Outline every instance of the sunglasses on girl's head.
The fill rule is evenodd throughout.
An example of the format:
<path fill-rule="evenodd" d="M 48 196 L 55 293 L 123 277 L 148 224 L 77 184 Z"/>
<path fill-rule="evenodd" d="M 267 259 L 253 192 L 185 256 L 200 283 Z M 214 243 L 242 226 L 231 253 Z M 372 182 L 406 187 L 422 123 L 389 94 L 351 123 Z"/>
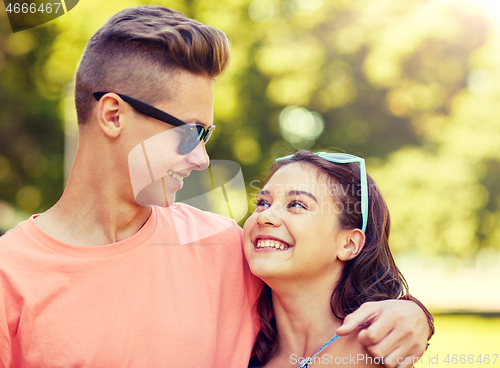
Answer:
<path fill-rule="evenodd" d="M 362 224 L 362 231 L 365 232 L 366 231 L 368 212 L 368 194 L 367 177 L 364 159 L 356 156 L 344 153 L 334 153 L 318 152 L 314 154 L 326 160 L 336 163 L 358 163 L 360 167 L 361 195 L 361 210 L 363 223 Z M 290 159 L 295 155 L 290 155 L 276 159 L 277 162 L 283 160 Z"/>
<path fill-rule="evenodd" d="M 139 113 L 154 118 L 163 122 L 177 127 L 181 127 L 185 130 L 185 134 L 179 144 L 178 149 L 179 154 L 184 155 L 188 154 L 196 148 L 200 141 L 207 143 L 211 136 L 215 128 L 214 124 L 208 128 L 201 124 L 189 123 L 191 124 L 186 123 L 175 117 L 150 105 L 123 94 L 115 93 Z M 98 102 L 108 92 L 94 92 L 93 95 Z"/>

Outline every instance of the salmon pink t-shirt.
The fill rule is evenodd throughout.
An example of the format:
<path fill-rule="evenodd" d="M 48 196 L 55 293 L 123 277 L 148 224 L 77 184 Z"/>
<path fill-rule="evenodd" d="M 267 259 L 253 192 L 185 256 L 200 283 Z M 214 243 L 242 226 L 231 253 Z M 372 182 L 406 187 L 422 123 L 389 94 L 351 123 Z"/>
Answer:
<path fill-rule="evenodd" d="M 76 246 L 58 241 L 40 229 L 32 217 L 0 238 L 0 367 L 50 368 L 89 367 L 187 367 L 247 367 L 258 326 L 252 308 L 261 285 L 250 272 L 241 247 L 242 232 L 238 225 L 232 220 L 182 204 L 175 204 L 168 208 L 154 208 L 146 224 L 134 235 L 122 241 L 102 246 Z"/>

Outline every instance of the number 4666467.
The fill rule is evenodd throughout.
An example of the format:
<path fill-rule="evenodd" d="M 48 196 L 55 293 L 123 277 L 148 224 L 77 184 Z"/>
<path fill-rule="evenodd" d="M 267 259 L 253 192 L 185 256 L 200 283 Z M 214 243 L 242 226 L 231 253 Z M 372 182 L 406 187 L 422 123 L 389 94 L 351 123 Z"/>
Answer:
<path fill-rule="evenodd" d="M 17 13 L 15 14 L 24 13 L 50 13 L 54 12 L 57 13 L 61 7 L 61 3 L 43 3 L 38 6 L 34 3 L 9 3 L 6 9 L 7 13 Z"/>
<path fill-rule="evenodd" d="M 476 363 L 489 365 L 487 364 L 496 364 L 499 354 L 485 354 L 477 356 L 473 354 L 465 355 L 467 354 L 459 354 L 461 355 L 456 354 L 450 355 L 452 354 L 447 354 L 444 360 L 445 363 L 455 365 L 459 364 L 463 365 L 467 364 L 470 365 Z"/>

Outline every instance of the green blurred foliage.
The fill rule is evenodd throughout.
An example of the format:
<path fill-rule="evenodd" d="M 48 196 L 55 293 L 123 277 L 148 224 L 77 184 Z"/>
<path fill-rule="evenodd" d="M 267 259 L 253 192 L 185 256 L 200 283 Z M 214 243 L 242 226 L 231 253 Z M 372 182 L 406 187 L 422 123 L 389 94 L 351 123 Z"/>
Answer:
<path fill-rule="evenodd" d="M 62 123 L 59 112 L 59 100 L 62 95 L 62 85 L 55 85 L 46 80 L 42 71 L 51 51 L 51 46 L 58 32 L 54 26 L 39 27 L 12 35 L 6 13 L 0 15 L 0 232 L 17 220 L 26 216 L 25 214 L 49 208 L 61 195 L 63 187 L 63 175 L 61 169 L 64 157 L 64 136 Z M 15 208 L 22 213 L 20 217 L 16 216 Z"/>
<path fill-rule="evenodd" d="M 225 31 L 232 43 L 232 62 L 229 70 L 216 84 L 215 123 L 219 128 L 207 147 L 213 159 L 232 159 L 241 163 L 247 183 L 264 176 L 275 158 L 302 148 L 317 150 L 334 147 L 368 158 L 368 170 L 377 181 L 389 205 L 393 223 L 392 246 L 395 252 L 411 252 L 428 255 L 472 256 L 482 248 L 500 248 L 500 151 L 496 148 L 500 140 L 500 108 L 496 101 L 500 94 L 499 26 L 481 3 L 464 0 L 355 0 L 223 0 L 216 2 L 196 0 L 158 1 L 153 4 L 168 6 Z M 132 0 L 100 2 L 85 0 L 69 13 L 46 25 L 14 35 L 2 24 L 0 43 L 0 156 L 0 198 L 14 207 L 30 212 L 43 210 L 57 199 L 62 189 L 63 92 L 73 79 L 79 58 L 88 39 L 112 14 L 126 7 L 154 2 Z M 321 136 L 291 143 L 283 138 L 282 111 L 292 105 L 320 114 L 325 122 Z M 255 184 L 247 186 L 251 202 L 257 191 Z M 290 124 L 300 132 L 301 126 Z"/>
<path fill-rule="evenodd" d="M 500 359 L 497 346 L 500 338 L 500 318 L 498 314 L 488 315 L 462 315 L 458 314 L 454 315 L 438 315 L 435 315 L 435 323 L 436 333 L 430 341 L 429 347 L 424 354 L 421 361 L 415 364 L 415 367 L 424 368 L 433 368 L 438 366 L 459 365 L 480 368 L 493 363 L 497 365 L 500 363 Z M 449 363 L 445 362 L 446 358 Z M 463 338 L 466 334 L 467 338 Z"/>

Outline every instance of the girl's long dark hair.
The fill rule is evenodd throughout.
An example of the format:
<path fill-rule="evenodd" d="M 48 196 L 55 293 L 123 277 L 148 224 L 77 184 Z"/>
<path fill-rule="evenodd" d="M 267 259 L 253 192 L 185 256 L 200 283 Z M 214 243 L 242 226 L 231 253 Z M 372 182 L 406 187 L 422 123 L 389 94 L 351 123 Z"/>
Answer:
<path fill-rule="evenodd" d="M 387 206 L 373 179 L 368 175 L 368 196 L 369 200 L 367 228 L 365 233 L 366 239 L 363 249 L 354 259 L 345 262 L 341 275 L 331 297 L 330 305 L 332 311 L 337 318 L 342 319 L 366 302 L 388 299 L 395 299 L 406 293 L 408 289 L 405 279 L 397 267 L 390 251 L 388 241 L 390 230 L 390 218 Z M 362 228 L 362 215 L 360 209 L 361 195 L 360 178 L 360 167 L 355 163 L 339 164 L 325 160 L 309 151 L 299 151 L 289 159 L 278 162 L 272 166 L 267 180 L 282 167 L 291 163 L 297 162 L 311 165 L 317 168 L 320 176 L 326 176 L 330 188 L 337 188 L 332 193 L 335 200 L 343 210 L 339 214 L 339 224 L 341 228 L 346 229 Z M 271 289 L 265 285 L 256 303 L 255 307 L 260 319 L 260 328 L 253 351 L 251 365 L 260 366 L 266 364 L 275 352 L 278 346 L 278 342 L 271 295 Z"/>

